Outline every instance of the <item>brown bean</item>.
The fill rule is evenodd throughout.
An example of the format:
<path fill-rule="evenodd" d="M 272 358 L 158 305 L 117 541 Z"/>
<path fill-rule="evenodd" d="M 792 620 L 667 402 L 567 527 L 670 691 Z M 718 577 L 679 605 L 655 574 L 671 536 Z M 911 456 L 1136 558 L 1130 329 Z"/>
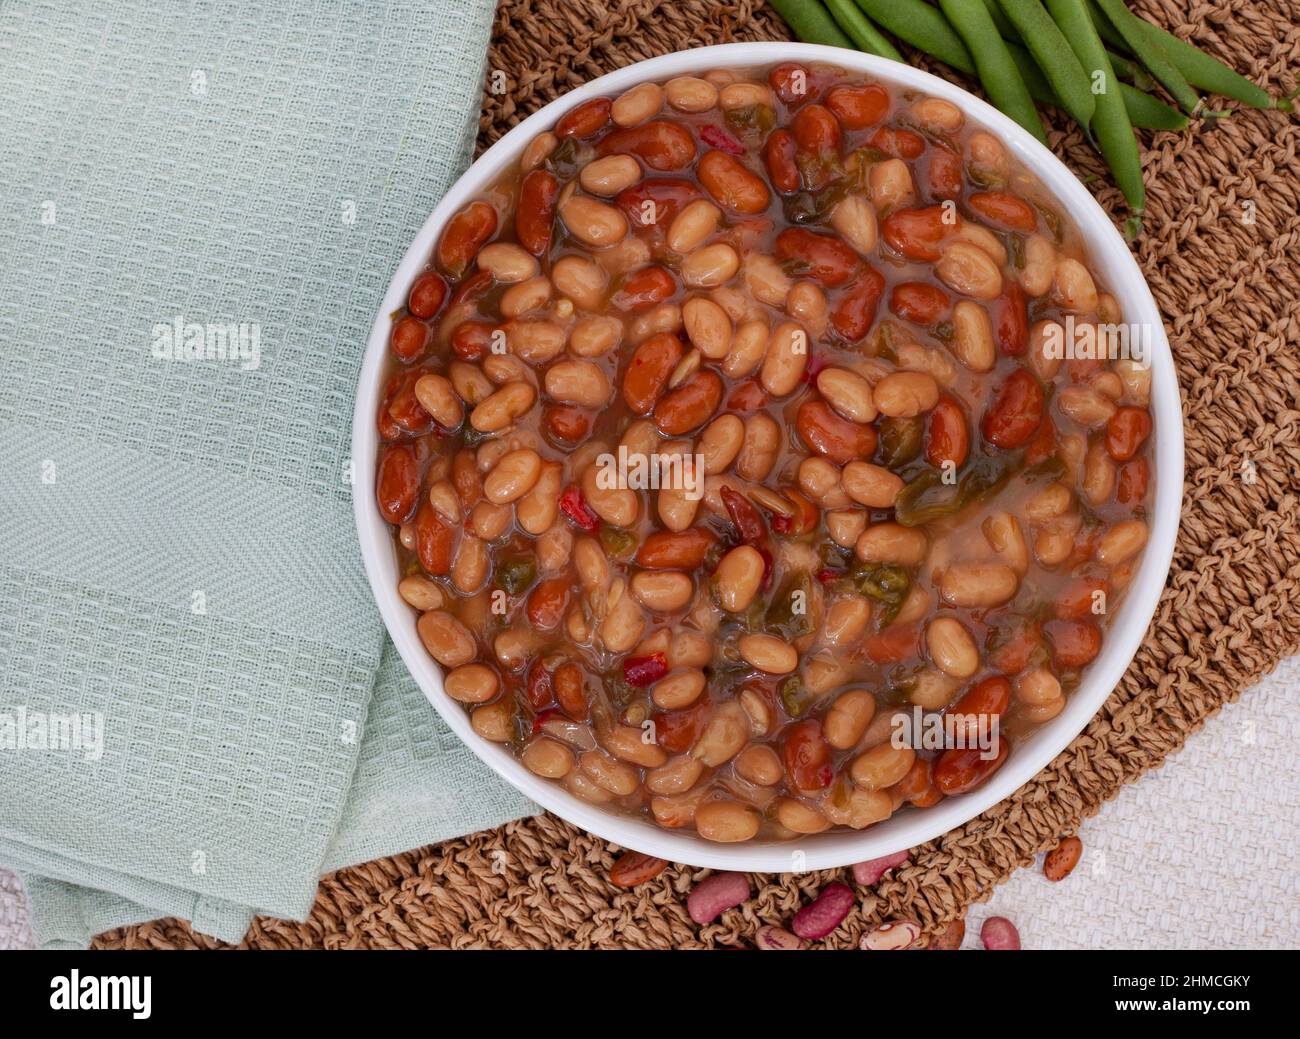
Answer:
<path fill-rule="evenodd" d="M 533 739 L 520 754 L 521 761 L 533 772 L 547 778 L 557 779 L 563 777 L 572 770 L 574 763 L 572 752 L 560 742 L 546 737 Z"/>
<path fill-rule="evenodd" d="M 855 542 L 855 552 L 858 558 L 864 561 L 915 567 L 924 560 L 928 551 L 928 539 L 924 531 L 892 522 L 881 522 L 867 526 Z"/>
<path fill-rule="evenodd" d="M 849 690 L 836 698 L 827 714 L 823 724 L 823 736 L 834 749 L 847 750 L 857 745 L 875 714 L 876 704 L 874 696 L 867 690 Z"/>
<path fill-rule="evenodd" d="M 766 391 L 776 397 L 786 396 L 791 393 L 800 385 L 808 360 L 809 349 L 807 332 L 797 324 L 792 322 L 784 322 L 776 326 L 767 349 L 760 374 L 760 381 Z"/>
<path fill-rule="evenodd" d="M 631 593 L 647 608 L 657 612 L 671 612 L 684 608 L 691 600 L 694 594 L 694 585 L 689 575 L 676 571 L 646 571 L 634 575 L 630 582 Z"/>
<path fill-rule="evenodd" d="M 426 649 L 435 660 L 447 667 L 454 668 L 470 662 L 477 653 L 477 645 L 473 635 L 466 626 L 447 610 L 437 609 L 422 614 L 417 623 L 417 631 Z"/>
<path fill-rule="evenodd" d="M 908 747 L 896 747 L 888 743 L 884 743 L 865 751 L 854 759 L 850 767 L 850 775 L 855 784 L 868 790 L 882 790 L 893 785 L 903 779 L 911 768 L 916 758 L 915 751 Z"/>
<path fill-rule="evenodd" d="M 792 645 L 776 637 L 760 634 L 748 634 L 740 637 L 737 645 L 742 658 L 754 668 L 765 673 L 776 675 L 787 674 L 795 670 L 798 663 L 798 652 Z"/>
<path fill-rule="evenodd" d="M 771 747 L 763 745 L 754 745 L 746 748 L 736 757 L 734 767 L 741 777 L 756 785 L 765 787 L 774 786 L 781 781 L 784 775 L 784 768 L 780 758 Z"/>
<path fill-rule="evenodd" d="M 1018 590 L 1019 580 L 1015 571 L 1007 565 L 988 563 L 953 564 L 944 570 L 940 583 L 940 595 L 947 605 L 972 608 L 984 608 L 1000 605 L 1011 600 Z"/>
<path fill-rule="evenodd" d="M 874 387 L 873 400 L 879 412 L 890 417 L 911 418 L 928 411 L 934 407 L 939 398 L 939 387 L 933 377 L 924 373 L 905 371 L 891 373 L 883 377 Z"/>
<path fill-rule="evenodd" d="M 902 479 L 883 467 L 865 462 L 854 461 L 847 464 L 840 475 L 844 491 L 855 501 L 871 508 L 891 508 L 903 486 Z"/>
<path fill-rule="evenodd" d="M 742 842 L 753 838 L 758 832 L 760 817 L 754 809 L 740 803 L 731 801 L 712 801 L 699 805 L 695 812 L 694 820 L 697 831 L 701 837 L 715 842 L 726 843 Z"/>
<path fill-rule="evenodd" d="M 974 675 L 979 666 L 979 654 L 973 639 L 961 622 L 951 617 L 939 617 L 930 622 L 926 630 L 926 644 L 931 659 L 940 670 L 954 678 L 965 679 Z"/>
<path fill-rule="evenodd" d="M 476 704 L 486 702 L 495 696 L 499 688 L 499 679 L 492 669 L 483 664 L 469 663 L 456 668 L 448 673 L 444 682 L 444 687 L 448 695 L 459 702 Z"/>

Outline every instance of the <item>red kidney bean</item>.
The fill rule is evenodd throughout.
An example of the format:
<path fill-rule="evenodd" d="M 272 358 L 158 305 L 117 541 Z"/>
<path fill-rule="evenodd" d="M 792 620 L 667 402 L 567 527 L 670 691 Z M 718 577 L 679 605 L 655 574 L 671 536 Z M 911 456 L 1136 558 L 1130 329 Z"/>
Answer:
<path fill-rule="evenodd" d="M 740 413 L 750 413 L 766 407 L 769 402 L 769 398 L 758 379 L 749 379 L 737 385 L 727 400 L 726 409 Z"/>
<path fill-rule="evenodd" d="M 1051 620 L 1044 625 L 1044 632 L 1052 649 L 1054 666 L 1058 669 L 1071 670 L 1084 667 L 1094 659 L 1100 650 L 1102 640 L 1099 628 L 1091 621 L 1081 621 Z"/>
<path fill-rule="evenodd" d="M 414 392 L 414 385 L 422 373 L 418 371 L 408 371 L 393 377 L 396 381 L 389 384 L 391 395 L 385 400 L 384 415 L 395 425 L 396 434 L 388 435 L 381 415 L 380 432 L 387 439 L 401 438 L 403 434 L 421 435 L 430 431 L 434 425 L 434 419 L 420 404 Z"/>
<path fill-rule="evenodd" d="M 425 352 L 429 339 L 429 328 L 423 321 L 413 316 L 407 315 L 394 322 L 390 335 L 390 349 L 399 360 L 408 363 L 417 359 Z"/>
<path fill-rule="evenodd" d="M 590 431 L 591 424 L 587 413 L 580 408 L 566 405 L 548 405 L 544 412 L 543 421 L 545 430 L 551 440 L 561 446 L 571 446 L 584 439 Z"/>
<path fill-rule="evenodd" d="M 786 129 L 777 129 L 770 134 L 764 147 L 764 160 L 770 181 L 780 194 L 790 194 L 798 191 L 801 185 L 799 172 L 795 157 L 797 148 L 793 135 Z"/>
<path fill-rule="evenodd" d="M 1022 356 L 1027 349 L 1029 330 L 1027 299 L 1019 284 L 1008 280 L 997 307 L 997 335 L 999 344 L 1004 354 L 1017 357 Z"/>
<path fill-rule="evenodd" d="M 531 625 L 537 630 L 550 631 L 559 627 L 569 600 L 570 580 L 566 577 L 557 577 L 541 581 L 531 591 L 527 603 L 526 614 Z"/>
<path fill-rule="evenodd" d="M 867 143 L 890 157 L 908 160 L 919 158 L 925 150 L 925 139 L 920 135 L 911 131 L 888 127 L 881 127 L 869 138 Z"/>
<path fill-rule="evenodd" d="M 1038 430 L 1043 418 L 1045 401 L 1043 388 L 1034 375 L 1025 368 L 1017 368 L 1005 381 L 982 421 L 983 436 L 989 442 L 1002 449 L 1015 449 L 1026 445 Z"/>
<path fill-rule="evenodd" d="M 886 217 L 881 224 L 881 236 L 889 247 L 906 258 L 919 262 L 934 262 L 940 258 L 942 242 L 956 230 L 956 225 L 946 221 L 947 211 L 941 206 L 931 206 L 923 208 L 897 210 Z"/>
<path fill-rule="evenodd" d="M 983 924 L 981 930 L 981 940 L 986 950 L 1019 950 L 1021 946 L 1019 933 L 1013 923 L 1004 917 L 990 917 Z"/>
<path fill-rule="evenodd" d="M 457 305 L 476 303 L 494 286 L 494 279 L 489 271 L 481 270 L 474 273 L 465 278 L 457 287 L 452 297 L 452 302 Z"/>
<path fill-rule="evenodd" d="M 933 778 L 936 785 L 945 796 L 953 796 L 967 792 L 982 784 L 1004 763 L 1009 753 L 1009 745 L 1006 740 L 998 738 L 995 757 L 986 760 L 982 756 L 984 752 L 979 747 L 946 750 L 938 758 L 933 770 Z"/>
<path fill-rule="evenodd" d="M 1093 616 L 1094 593 L 1107 591 L 1107 583 L 1102 577 L 1082 577 L 1074 580 L 1058 593 L 1056 603 L 1056 616 L 1062 619 L 1076 621 L 1090 620 Z"/>
<path fill-rule="evenodd" d="M 782 102 L 792 107 L 813 99 L 820 94 L 821 89 L 814 74 L 804 66 L 793 63 L 784 63 L 772 69 L 768 75 L 768 82 L 773 91 Z"/>
<path fill-rule="evenodd" d="M 585 679 L 582 669 L 575 663 L 565 662 L 556 669 L 553 676 L 553 683 L 556 701 L 564 714 L 574 721 L 585 721 L 589 716 Z"/>
<path fill-rule="evenodd" d="M 960 403 L 950 395 L 943 394 L 929 414 L 927 420 L 926 458 L 930 465 L 939 467 L 946 461 L 959 468 L 966 459 L 969 447 L 969 435 L 965 415 Z"/>
<path fill-rule="evenodd" d="M 1107 452 L 1116 462 L 1126 462 L 1132 459 L 1140 449 L 1152 430 L 1152 420 L 1145 409 L 1135 407 L 1125 406 L 1117 409 L 1107 423 L 1105 440 Z"/>
<path fill-rule="evenodd" d="M 676 178 L 646 178 L 639 183 L 621 192 L 615 199 L 615 204 L 623 213 L 634 228 L 657 226 L 667 229 L 680 209 L 701 195 L 700 189 L 691 182 Z M 647 220 L 647 201 L 654 201 L 652 219 Z"/>
<path fill-rule="evenodd" d="M 594 136 L 609 123 L 612 101 L 606 97 L 599 97 L 590 100 L 571 110 L 557 122 L 554 132 L 559 139 L 573 138 L 582 139 Z"/>
<path fill-rule="evenodd" d="M 376 493 L 381 514 L 387 522 L 399 525 L 409 520 L 414 513 L 419 495 L 420 473 L 414 447 L 406 444 L 387 445 L 382 451 L 378 469 Z"/>
<path fill-rule="evenodd" d="M 791 129 L 800 152 L 813 156 L 823 156 L 829 154 L 837 158 L 842 142 L 840 125 L 833 113 L 823 105 L 813 103 L 801 108 L 792 119 Z"/>
<path fill-rule="evenodd" d="M 1044 415 L 1043 421 L 1025 449 L 1025 465 L 1031 467 L 1055 455 L 1058 449 L 1055 424 L 1049 415 Z"/>
<path fill-rule="evenodd" d="M 423 568 L 430 574 L 444 576 L 450 573 L 453 551 L 456 539 L 456 530 L 444 521 L 427 499 L 417 513 L 415 518 L 416 552 Z"/>
<path fill-rule="evenodd" d="M 855 896 L 851 888 L 841 883 L 831 883 L 822 889 L 814 901 L 800 910 L 792 920 L 791 929 L 796 936 L 807 940 L 821 939 L 835 930 L 848 915 L 855 902 Z"/>
<path fill-rule="evenodd" d="M 515 232 L 520 245 L 531 254 L 540 256 L 549 248 L 559 192 L 559 182 L 551 173 L 543 169 L 535 169 L 525 176 L 520 187 L 515 216 Z"/>
<path fill-rule="evenodd" d="M 631 888 L 647 882 L 660 875 L 668 865 L 668 861 L 637 852 L 629 851 L 620 856 L 611 869 L 609 879 L 612 884 L 619 887 Z"/>
<path fill-rule="evenodd" d="M 904 850 L 883 857 L 854 864 L 852 868 L 855 882 L 861 886 L 872 886 L 879 882 L 885 875 L 894 869 L 907 863 L 910 858 L 910 850 Z"/>
<path fill-rule="evenodd" d="M 890 298 L 890 310 L 902 319 L 918 325 L 932 326 L 942 319 L 949 311 L 951 302 L 946 293 L 931 284 L 922 282 L 904 282 L 893 287 Z"/>
<path fill-rule="evenodd" d="M 914 655 L 916 651 L 919 629 L 916 625 L 894 625 L 882 632 L 869 635 L 864 642 L 864 648 L 870 660 L 878 664 L 895 663 Z"/>
<path fill-rule="evenodd" d="M 750 897 L 749 881 L 744 874 L 733 872 L 714 873 L 694 886 L 687 900 L 688 913 L 697 924 L 704 925 L 712 922 L 725 912 L 747 901 Z"/>
<path fill-rule="evenodd" d="M 851 343 L 859 342 L 867 336 L 875 319 L 879 304 L 884 292 L 885 280 L 879 271 L 864 265 L 853 282 L 839 297 L 831 314 L 830 323 L 838 335 Z"/>
<path fill-rule="evenodd" d="M 466 270 L 482 246 L 490 239 L 497 229 L 497 214 L 494 208 L 483 201 L 473 201 L 452 217 L 438 242 L 436 256 L 439 267 L 458 279 Z"/>
<path fill-rule="evenodd" d="M 760 928 L 755 935 L 755 948 L 762 950 L 793 951 L 805 948 L 802 939 L 784 929 L 769 925 Z"/>
<path fill-rule="evenodd" d="M 794 788 L 804 793 L 812 793 L 827 787 L 833 778 L 833 771 L 830 761 L 830 750 L 822 735 L 821 722 L 814 720 L 806 720 L 788 727 L 783 743 L 782 750 L 787 779 Z"/>
<path fill-rule="evenodd" d="M 839 415 L 822 400 L 804 402 L 799 408 L 796 417 L 796 429 L 803 441 L 814 451 L 841 465 L 851 461 L 869 459 L 876 449 L 877 435 L 873 427 L 845 419 Z"/>
<path fill-rule="evenodd" d="M 1115 500 L 1123 504 L 1138 504 L 1146 499 L 1149 480 L 1149 467 L 1146 458 L 1137 458 L 1120 467 Z"/>
<path fill-rule="evenodd" d="M 802 268 L 801 272 L 829 287 L 839 286 L 848 280 L 858 265 L 857 255 L 848 245 L 834 235 L 812 232 L 802 228 L 789 228 L 778 234 L 775 243 L 775 256 L 780 261 L 795 261 Z"/>
<path fill-rule="evenodd" d="M 696 167 L 698 179 L 712 197 L 724 207 L 738 213 L 752 215 L 764 212 L 770 201 L 770 193 L 763 180 L 726 152 L 713 150 L 705 153 L 700 159 Z"/>
<path fill-rule="evenodd" d="M 540 712 L 552 706 L 554 702 L 554 690 L 552 674 L 546 669 L 540 658 L 534 660 L 529 666 L 525 680 L 525 698 L 534 712 Z"/>
<path fill-rule="evenodd" d="M 981 680 L 966 692 L 947 712 L 947 716 L 953 718 L 957 731 L 963 735 L 966 743 L 970 745 L 978 741 L 981 727 L 988 728 L 995 717 L 999 717 L 1006 712 L 1010 704 L 1011 694 L 1010 682 L 1002 675 L 992 675 Z"/>
<path fill-rule="evenodd" d="M 1065 838 L 1051 851 L 1046 855 L 1043 866 L 1043 873 L 1049 881 L 1059 882 L 1071 873 L 1081 858 L 1083 846 L 1078 836 L 1070 836 Z"/>
<path fill-rule="evenodd" d="M 976 192 L 967 199 L 969 207 L 985 220 L 1003 229 L 1028 233 L 1037 229 L 1037 216 L 1032 206 L 1017 196 L 1002 192 Z"/>
<path fill-rule="evenodd" d="M 623 377 L 622 391 L 624 400 L 632 411 L 640 415 L 648 415 L 653 411 L 673 371 L 681 359 L 684 351 L 680 339 L 672 333 L 659 333 L 641 343 L 633 353 Z"/>
<path fill-rule="evenodd" d="M 712 370 L 704 369 L 696 373 L 690 380 L 667 393 L 657 404 L 654 411 L 656 425 L 660 432 L 668 436 L 679 436 L 690 432 L 700 427 L 712 417 L 721 399 L 724 387 L 720 376 Z"/>
<path fill-rule="evenodd" d="M 951 200 L 959 197 L 962 191 L 964 167 L 961 157 L 945 148 L 937 148 L 932 155 L 928 171 L 929 193 L 933 198 Z"/>
<path fill-rule="evenodd" d="M 876 84 L 861 86 L 847 86 L 835 87 L 826 96 L 826 105 L 835 115 L 844 129 L 852 131 L 861 130 L 877 123 L 887 115 L 891 104 L 888 92 Z"/>
<path fill-rule="evenodd" d="M 666 171 L 682 169 L 696 157 L 696 147 L 692 134 L 679 124 L 668 120 L 658 119 L 633 127 L 615 130 L 602 139 L 597 147 L 598 156 L 630 152 L 653 170 Z"/>
<path fill-rule="evenodd" d="M 662 266 L 652 265 L 628 275 L 620 289 L 616 291 L 611 301 L 612 306 L 628 312 L 636 312 L 647 309 L 671 297 L 677 290 L 677 283 L 672 273 Z"/>
<path fill-rule="evenodd" d="M 425 271 L 416 280 L 412 286 L 408 295 L 407 309 L 415 317 L 425 319 L 435 316 L 445 301 L 448 291 L 447 285 L 443 278 L 435 271 Z M 492 219 L 495 224 L 495 214 L 493 210 Z"/>
<path fill-rule="evenodd" d="M 479 361 L 484 357 L 490 348 L 492 335 L 497 326 L 486 322 L 469 320 L 459 323 L 451 334 L 450 343 L 452 350 L 460 359 L 471 363 Z"/>
<path fill-rule="evenodd" d="M 683 753 L 693 747 L 698 738 L 710 709 L 710 701 L 702 699 L 688 709 L 653 715 L 657 746 L 669 753 Z"/>
<path fill-rule="evenodd" d="M 681 532 L 656 531 L 648 535 L 637 552 L 636 561 L 639 566 L 649 569 L 670 569 L 691 570 L 700 566 L 711 548 L 719 542 L 717 536 L 703 528 L 693 527 Z"/>
<path fill-rule="evenodd" d="M 989 648 L 988 665 L 992 668 L 1007 674 L 1017 674 L 1029 666 L 1032 657 L 1041 645 L 1041 634 L 1037 623 L 1032 621 L 1017 622 L 1005 636 L 1005 640 L 997 644 L 991 644 Z M 995 637 L 1002 637 L 1007 630 L 994 628 L 990 632 L 990 643 Z"/>

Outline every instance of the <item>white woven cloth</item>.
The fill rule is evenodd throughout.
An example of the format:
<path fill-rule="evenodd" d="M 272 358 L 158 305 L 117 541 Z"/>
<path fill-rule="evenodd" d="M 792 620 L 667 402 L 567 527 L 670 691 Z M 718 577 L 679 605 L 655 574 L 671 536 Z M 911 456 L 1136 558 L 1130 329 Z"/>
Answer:
<path fill-rule="evenodd" d="M 1022 870 L 996 892 L 990 902 L 970 909 L 965 948 L 979 949 L 978 927 L 989 915 L 1005 915 L 1019 927 L 1025 948 L 1293 948 L 1300 933 L 1300 872 L 1296 831 L 1300 813 L 1300 781 L 1295 766 L 1295 748 L 1300 745 L 1300 715 L 1294 710 L 1300 687 L 1300 657 L 1294 657 L 1215 718 L 1160 769 L 1123 788 L 1080 832 L 1086 849 L 1076 872 L 1060 883 L 1047 882 L 1038 868 Z M 0 949 L 25 948 L 31 944 L 24 903 L 15 876 L 0 870 Z"/>

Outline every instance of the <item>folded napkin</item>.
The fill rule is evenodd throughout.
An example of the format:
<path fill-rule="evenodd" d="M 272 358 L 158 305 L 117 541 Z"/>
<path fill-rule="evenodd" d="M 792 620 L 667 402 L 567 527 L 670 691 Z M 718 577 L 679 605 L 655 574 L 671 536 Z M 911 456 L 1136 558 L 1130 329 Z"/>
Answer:
<path fill-rule="evenodd" d="M 39 944 L 84 946 L 99 929 L 176 914 L 224 940 L 239 940 L 254 912 L 305 919 L 321 872 L 528 815 L 536 808 L 495 777 L 439 723 L 385 637 L 354 545 L 348 453 L 355 378 L 372 319 L 401 251 L 470 157 L 493 7 L 491 0 L 374 3 L 285 0 L 171 6 L 121 0 L 89 6 L 68 0 L 11 1 L 0 8 L 0 371 L 0 864 L 23 871 Z"/>

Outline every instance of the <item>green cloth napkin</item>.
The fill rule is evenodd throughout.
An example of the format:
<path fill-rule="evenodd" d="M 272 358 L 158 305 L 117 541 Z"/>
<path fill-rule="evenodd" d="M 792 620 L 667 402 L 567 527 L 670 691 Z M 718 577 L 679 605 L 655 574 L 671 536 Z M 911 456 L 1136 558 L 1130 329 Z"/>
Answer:
<path fill-rule="evenodd" d="M 491 0 L 390 3 L 302 0 L 173 5 L 115 0 L 91 6 L 67 0 L 12 1 L 0 7 L 0 703 L 0 863 L 23 871 L 40 944 L 84 946 L 98 930 L 171 913 L 224 940 L 239 940 L 254 912 L 304 919 L 321 872 L 528 815 L 536 808 L 495 777 L 438 721 L 386 639 L 355 548 L 348 453 L 355 380 L 372 319 L 401 251 L 470 157 L 493 7 Z"/>

